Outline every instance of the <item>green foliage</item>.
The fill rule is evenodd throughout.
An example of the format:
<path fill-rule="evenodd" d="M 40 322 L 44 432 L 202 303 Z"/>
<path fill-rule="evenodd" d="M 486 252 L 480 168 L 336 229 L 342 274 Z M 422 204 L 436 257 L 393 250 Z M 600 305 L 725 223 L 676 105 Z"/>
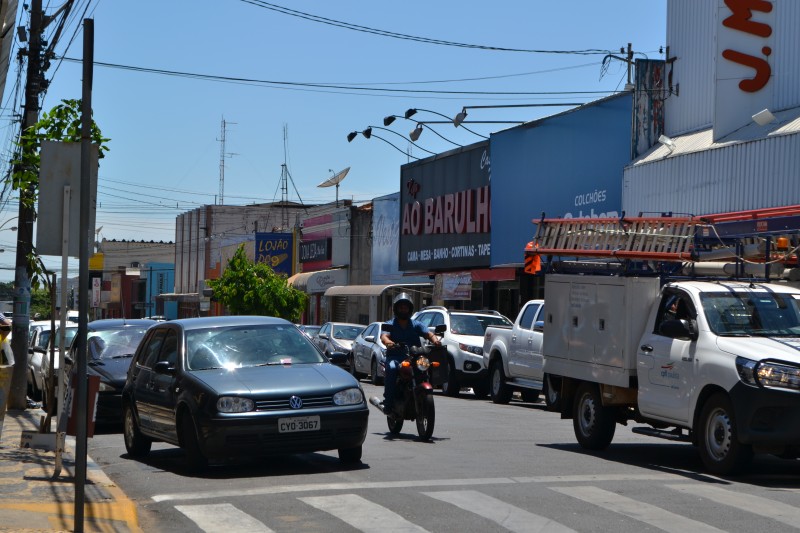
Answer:
<path fill-rule="evenodd" d="M 13 190 L 19 191 L 20 202 L 28 208 L 35 209 L 39 190 L 40 148 L 44 140 L 67 142 L 81 142 L 81 99 L 68 99 L 62 101 L 48 112 L 44 112 L 36 124 L 22 132 L 15 156 L 12 161 L 13 169 L 10 180 Z M 34 251 L 28 258 L 28 270 L 31 274 L 31 284 L 34 289 L 47 284 L 43 265 Z M 99 146 L 99 158 L 103 158 L 108 148 L 106 144 L 110 139 L 104 137 L 96 123 L 91 121 L 91 141 Z"/>
<path fill-rule="evenodd" d="M 30 312 L 31 320 L 45 320 L 50 318 L 52 313 L 51 301 L 51 297 L 49 289 L 32 289 L 31 294 Z"/>
<path fill-rule="evenodd" d="M 221 302 L 233 315 L 260 315 L 280 317 L 293 322 L 299 321 L 301 315 L 307 304 L 307 295 L 287 284 L 285 275 L 277 274 L 266 263 L 254 263 L 246 257 L 242 244 L 231 259 L 221 278 L 214 280 L 208 280 L 208 284 L 213 290 L 215 300 Z"/>

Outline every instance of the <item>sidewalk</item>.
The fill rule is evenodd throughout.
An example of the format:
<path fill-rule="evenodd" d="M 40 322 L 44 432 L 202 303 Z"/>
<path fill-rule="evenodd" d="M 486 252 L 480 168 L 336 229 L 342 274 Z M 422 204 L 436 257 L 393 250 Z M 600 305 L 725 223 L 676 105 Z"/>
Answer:
<path fill-rule="evenodd" d="M 55 468 L 55 452 L 19 447 L 23 430 L 37 430 L 40 419 L 45 414 L 41 409 L 9 410 L 5 415 L 0 442 L 0 531 L 28 532 L 45 531 L 74 531 L 75 472 L 74 437 L 67 437 L 66 449 L 62 457 L 62 470 L 59 478 L 53 479 Z M 135 503 L 126 497 L 91 459 L 87 457 L 87 479 L 85 485 L 84 532 L 140 532 Z"/>

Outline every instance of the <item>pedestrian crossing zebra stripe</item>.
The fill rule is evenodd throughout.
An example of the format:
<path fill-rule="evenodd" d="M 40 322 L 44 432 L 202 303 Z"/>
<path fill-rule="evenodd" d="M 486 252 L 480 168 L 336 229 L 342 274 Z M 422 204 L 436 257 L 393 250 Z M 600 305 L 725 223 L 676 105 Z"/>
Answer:
<path fill-rule="evenodd" d="M 456 506 L 466 511 L 477 514 L 482 517 L 495 522 L 504 528 L 515 533 L 576 533 L 571 529 L 550 519 L 527 511 L 477 491 L 444 491 L 440 492 L 427 492 L 422 494 L 430 497 Z"/>
<path fill-rule="evenodd" d="M 800 510 L 793 506 L 758 496 L 734 492 L 710 485 L 688 484 L 669 484 L 665 487 L 690 495 L 707 499 L 720 504 L 738 508 L 757 515 L 766 517 L 796 528 L 800 525 Z"/>
<path fill-rule="evenodd" d="M 177 510 L 193 521 L 203 531 L 213 533 L 224 531 L 228 533 L 273 533 L 271 529 L 267 528 L 262 522 L 232 505 L 227 504 L 195 505 L 188 505 L 174 506 Z"/>
<path fill-rule="evenodd" d="M 407 520 L 393 511 L 354 494 L 345 494 L 341 495 L 299 498 L 299 500 L 336 517 L 364 533 L 427 533 L 426 530 Z"/>
<path fill-rule="evenodd" d="M 550 487 L 550 489 L 565 495 L 593 504 L 609 511 L 616 512 L 670 533 L 684 533 L 688 531 L 695 533 L 718 533 L 722 530 L 701 522 L 690 519 L 684 516 L 667 511 L 659 507 L 629 498 L 615 493 L 591 486 L 572 486 L 570 487 Z"/>

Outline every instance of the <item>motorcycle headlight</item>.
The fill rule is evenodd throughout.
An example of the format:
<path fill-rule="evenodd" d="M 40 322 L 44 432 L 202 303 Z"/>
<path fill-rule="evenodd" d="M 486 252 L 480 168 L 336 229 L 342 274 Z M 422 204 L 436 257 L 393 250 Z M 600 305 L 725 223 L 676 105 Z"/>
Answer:
<path fill-rule="evenodd" d="M 254 403 L 251 399 L 238 397 L 220 397 L 217 402 L 217 408 L 220 413 L 235 413 L 248 412 L 254 410 Z"/>
<path fill-rule="evenodd" d="M 363 403 L 364 399 L 362 392 L 359 388 L 349 388 L 334 394 L 333 399 L 334 404 L 341 406 L 358 404 Z"/>
<path fill-rule="evenodd" d="M 737 371 L 742 382 L 752 386 L 759 386 L 765 388 L 779 389 L 800 392 L 800 367 L 795 366 L 780 362 L 771 360 L 755 361 L 741 357 L 737 357 L 736 362 Z"/>
<path fill-rule="evenodd" d="M 416 361 L 416 365 L 419 370 L 425 372 L 423 371 L 427 371 L 430 366 L 430 362 L 428 358 L 426 357 L 419 357 Z"/>
<path fill-rule="evenodd" d="M 464 343 L 459 343 L 459 348 L 463 351 L 477 355 L 482 355 L 483 351 L 482 347 L 475 346 L 463 344 Z"/>

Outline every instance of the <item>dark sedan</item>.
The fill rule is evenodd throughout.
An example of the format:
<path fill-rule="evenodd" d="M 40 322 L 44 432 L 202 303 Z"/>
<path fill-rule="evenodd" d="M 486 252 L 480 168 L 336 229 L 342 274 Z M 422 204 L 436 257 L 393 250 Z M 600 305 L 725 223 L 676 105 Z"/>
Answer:
<path fill-rule="evenodd" d="M 100 385 L 96 408 L 96 424 L 119 424 L 122 417 L 122 391 L 133 355 L 149 327 L 158 322 L 145 319 L 102 319 L 89 322 L 87 326 L 87 370 L 89 375 L 100 376 Z M 73 362 L 77 360 L 75 352 L 77 348 L 76 338 L 74 338 L 70 350 L 70 357 Z"/>
<path fill-rule="evenodd" d="M 364 394 L 356 380 L 349 373 L 331 364 L 294 324 L 278 318 L 242 316 L 197 318 L 163 322 L 150 329 L 141 344 L 129 369 L 123 396 L 124 441 L 130 457 L 148 455 L 153 441 L 164 441 L 184 449 L 190 468 L 197 471 L 210 462 L 234 458 L 338 450 L 340 460 L 347 463 L 360 461 L 367 429 L 368 411 Z"/>

